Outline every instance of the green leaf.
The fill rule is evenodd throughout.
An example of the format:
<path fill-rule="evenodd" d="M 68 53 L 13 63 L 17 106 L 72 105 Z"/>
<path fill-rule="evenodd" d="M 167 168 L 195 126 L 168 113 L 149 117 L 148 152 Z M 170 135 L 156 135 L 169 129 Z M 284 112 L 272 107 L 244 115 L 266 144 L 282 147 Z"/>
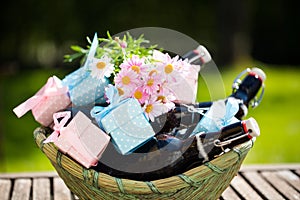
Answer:
<path fill-rule="evenodd" d="M 65 55 L 64 58 L 64 62 L 72 62 L 78 58 L 83 56 L 85 54 L 81 53 L 78 53 L 70 55 Z"/>
<path fill-rule="evenodd" d="M 81 47 L 77 45 L 72 45 L 71 48 L 73 51 L 80 52 L 84 52 L 84 49 Z"/>

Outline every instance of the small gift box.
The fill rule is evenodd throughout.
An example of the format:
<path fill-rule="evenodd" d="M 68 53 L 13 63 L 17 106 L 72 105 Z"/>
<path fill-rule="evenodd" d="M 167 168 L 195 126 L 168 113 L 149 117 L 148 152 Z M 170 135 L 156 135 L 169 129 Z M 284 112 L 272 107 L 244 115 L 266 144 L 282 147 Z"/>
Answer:
<path fill-rule="evenodd" d="M 91 115 L 95 118 L 101 128 L 102 127 L 106 133 L 110 134 L 114 144 L 117 148 L 120 153 L 124 155 L 132 152 L 141 146 L 148 141 L 153 138 L 154 134 L 155 134 L 141 107 L 141 106 L 137 100 L 133 98 L 129 98 L 120 102 L 110 101 L 110 106 L 106 107 L 95 106 L 91 111 Z M 107 97 L 111 100 L 116 98 L 111 98 L 108 91 Z M 115 89 L 115 87 L 109 87 Z"/>
<path fill-rule="evenodd" d="M 175 84 L 173 84 L 169 85 L 169 88 L 173 93 L 177 101 L 177 102 L 191 104 L 196 102 L 197 91 L 198 85 L 198 75 L 200 70 L 200 66 L 194 65 L 190 65 L 190 69 L 189 73 L 185 76 L 180 76 L 182 75 L 177 76 L 176 78 L 178 82 Z"/>
<path fill-rule="evenodd" d="M 69 87 L 70 93 L 71 102 L 76 106 L 84 106 L 97 103 L 102 104 L 100 103 L 105 103 L 104 94 L 104 88 L 108 85 L 109 81 L 105 78 L 101 80 L 97 78 L 90 76 L 90 72 L 86 67 L 82 67 L 70 74 L 63 79 L 63 84 Z"/>
<path fill-rule="evenodd" d="M 58 147 L 60 151 L 69 155 L 74 159 L 83 165 L 84 167 L 88 168 L 92 166 L 96 166 L 102 154 L 106 148 L 110 140 L 110 137 L 95 125 L 91 122 L 89 118 L 81 112 L 78 112 L 68 125 L 65 128 L 64 126 L 68 120 L 71 116 L 71 111 L 66 111 L 64 112 L 56 113 L 53 117 L 55 122 L 54 131 L 45 141 L 45 143 L 52 142 Z M 58 118 L 63 118 L 59 123 Z"/>
<path fill-rule="evenodd" d="M 45 126 L 49 126 L 53 121 L 53 114 L 68 107 L 71 103 L 68 94 L 68 88 L 63 86 L 60 79 L 55 76 L 49 78 L 47 82 L 35 95 L 24 102 L 18 106 L 13 110 L 15 114 L 19 117 L 21 117 L 30 110 L 31 110 L 34 117 L 36 121 Z"/>
<path fill-rule="evenodd" d="M 238 111 L 239 111 L 239 106 L 240 100 L 233 98 L 229 97 L 229 98 L 216 101 L 213 102 L 212 105 L 206 113 L 200 112 L 203 116 L 193 131 L 194 132 L 190 135 L 192 136 L 200 132 L 216 132 L 220 131 L 222 127 L 232 124 L 239 121 L 235 116 Z"/>
<path fill-rule="evenodd" d="M 95 54 L 98 43 L 97 35 L 95 34 L 90 50 L 88 54 L 87 59 L 84 65 L 80 68 L 68 75 L 62 80 L 64 86 L 68 86 L 71 100 L 75 106 L 84 106 L 92 104 L 100 103 L 105 103 L 104 94 L 104 89 L 109 83 L 108 78 L 104 77 L 99 78 L 99 76 L 92 76 L 92 70 L 90 66 L 94 58 L 94 54 Z M 101 62 L 102 66 L 108 64 L 110 63 Z"/>

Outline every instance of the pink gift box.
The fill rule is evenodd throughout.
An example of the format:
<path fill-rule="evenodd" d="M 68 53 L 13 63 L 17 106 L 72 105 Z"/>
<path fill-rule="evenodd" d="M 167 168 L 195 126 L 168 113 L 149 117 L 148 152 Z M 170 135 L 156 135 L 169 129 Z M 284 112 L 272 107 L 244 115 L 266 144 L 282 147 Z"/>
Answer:
<path fill-rule="evenodd" d="M 184 103 L 188 104 L 195 103 L 196 101 L 197 92 L 198 84 L 198 76 L 200 68 L 200 66 L 198 65 L 191 65 L 191 67 L 189 72 L 185 77 L 178 75 L 180 76 L 176 77 L 177 81 L 177 84 L 172 84 L 169 86 L 168 86 L 171 91 L 173 92 L 178 103 Z"/>
<path fill-rule="evenodd" d="M 68 107 L 71 103 L 68 93 L 68 88 L 62 85 L 61 80 L 54 76 L 49 78 L 47 82 L 35 95 L 24 102 L 17 107 L 13 110 L 18 117 L 22 116 L 30 110 L 31 110 L 34 117 L 36 121 L 45 126 L 49 126 L 53 121 L 53 114 L 64 109 Z"/>
<path fill-rule="evenodd" d="M 91 122 L 91 120 L 81 112 L 79 111 L 67 126 L 60 128 L 59 135 L 55 140 L 54 138 L 54 144 L 58 147 L 60 151 L 71 156 L 75 160 L 77 161 L 85 167 L 88 168 L 92 166 L 96 166 L 99 160 L 107 146 L 111 138 L 99 128 Z M 51 139 L 47 139 L 46 142 L 49 141 L 51 142 Z M 55 124 L 54 129 L 58 126 Z M 65 113 L 64 111 L 60 113 Z"/>

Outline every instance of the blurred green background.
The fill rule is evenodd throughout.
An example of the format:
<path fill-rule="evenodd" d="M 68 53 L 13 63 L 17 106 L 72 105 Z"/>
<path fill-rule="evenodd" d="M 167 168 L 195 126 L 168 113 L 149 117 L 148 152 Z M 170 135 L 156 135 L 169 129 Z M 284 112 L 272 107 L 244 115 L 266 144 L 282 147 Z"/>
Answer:
<path fill-rule="evenodd" d="M 299 59 L 300 45 L 300 14 L 297 10 L 296 2 L 283 0 L 265 1 L 254 0 L 244 1 L 236 0 L 202 1 L 194 0 L 186 1 L 172 0 L 160 1 L 156 0 L 146 1 L 130 0 L 114 1 L 88 0 L 83 2 L 76 0 L 53 1 L 47 0 L 42 1 L 30 0 L 24 1 L 16 0 L 2 3 L 0 10 L 1 14 L 0 61 L 0 172 L 27 171 L 39 171 L 54 170 L 49 162 L 36 146 L 33 139 L 33 131 L 38 125 L 29 112 L 19 120 L 12 112 L 12 109 L 31 96 L 44 84 L 49 76 L 56 75 L 61 78 L 78 67 L 78 63 L 63 63 L 63 55 L 71 52 L 69 48 L 70 44 L 86 45 L 85 36 L 91 37 L 95 32 L 104 37 L 108 29 L 112 35 L 129 29 L 141 27 L 161 27 L 175 30 L 187 35 L 207 47 L 220 71 L 224 88 L 220 88 L 220 82 L 210 83 L 209 88 L 215 88 L 221 94 L 212 96 L 207 88 L 204 77 L 200 77 L 198 101 L 216 100 L 230 94 L 232 81 L 243 70 L 248 67 L 261 67 L 267 74 L 265 95 L 261 104 L 257 108 L 249 110 L 248 117 L 253 116 L 258 122 L 261 129 L 261 134 L 246 159 L 245 164 L 266 163 L 285 163 L 300 162 L 299 150 L 300 132 L 300 110 L 299 106 L 300 92 L 300 63 Z"/>

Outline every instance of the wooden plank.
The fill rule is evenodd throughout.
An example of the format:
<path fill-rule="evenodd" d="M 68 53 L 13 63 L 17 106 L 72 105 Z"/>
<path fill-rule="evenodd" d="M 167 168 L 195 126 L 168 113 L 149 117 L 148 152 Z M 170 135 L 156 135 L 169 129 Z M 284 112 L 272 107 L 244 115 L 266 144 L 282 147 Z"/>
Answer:
<path fill-rule="evenodd" d="M 65 184 L 61 178 L 57 177 L 56 178 L 55 177 L 53 181 L 54 187 L 53 185 L 54 195 L 54 200 L 69 200 L 73 199 L 71 197 L 71 193 L 70 191 Z"/>
<path fill-rule="evenodd" d="M 280 169 L 289 170 L 300 170 L 300 163 L 286 164 L 280 164 L 277 163 L 273 164 L 269 164 L 251 165 L 252 164 L 246 165 L 242 165 L 240 170 L 241 172 L 248 171 L 256 171 L 277 170 L 282 170 Z"/>
<path fill-rule="evenodd" d="M 29 179 L 25 179 L 21 178 L 22 179 L 16 179 L 14 185 L 12 196 L 12 200 L 29 200 L 30 198 L 30 194 L 32 183 L 33 182 Z"/>
<path fill-rule="evenodd" d="M 58 176 L 57 172 L 53 171 L 49 171 L 51 172 L 37 172 L 21 173 L 3 173 L 1 174 L 0 172 L 0 178 L 7 178 L 11 179 L 28 178 L 36 178 L 41 177 L 45 178 L 58 177 Z"/>
<path fill-rule="evenodd" d="M 222 194 L 222 196 L 221 194 L 222 199 L 227 200 L 237 200 L 241 199 L 239 197 L 231 187 L 228 187 Z"/>
<path fill-rule="evenodd" d="M 0 179 L 0 192 L 1 198 L 2 200 L 6 200 L 10 199 L 11 184 L 12 186 L 11 180 L 7 179 Z"/>
<path fill-rule="evenodd" d="M 300 179 L 297 175 L 292 172 L 288 170 L 279 170 L 281 171 L 277 172 L 278 176 L 286 181 L 296 189 L 299 191 L 300 191 Z"/>
<path fill-rule="evenodd" d="M 270 185 L 258 172 L 254 171 L 246 171 L 242 173 L 245 178 L 249 181 L 254 188 L 254 189 L 258 191 L 267 199 L 274 199 L 281 200 L 285 199 L 271 186 Z"/>
<path fill-rule="evenodd" d="M 262 199 L 250 185 L 239 175 L 238 175 L 236 176 L 235 176 L 231 183 L 231 185 L 243 198 L 248 199 L 254 199 L 258 200 Z"/>
<path fill-rule="evenodd" d="M 50 192 L 51 188 L 50 187 L 50 182 L 49 178 L 34 178 L 33 181 L 33 192 L 32 194 L 33 200 L 50 200 Z"/>
<path fill-rule="evenodd" d="M 261 173 L 264 177 L 266 179 L 279 191 L 287 198 L 293 200 L 300 200 L 300 194 L 292 187 L 279 176 L 278 177 L 277 171 L 265 171 Z"/>

